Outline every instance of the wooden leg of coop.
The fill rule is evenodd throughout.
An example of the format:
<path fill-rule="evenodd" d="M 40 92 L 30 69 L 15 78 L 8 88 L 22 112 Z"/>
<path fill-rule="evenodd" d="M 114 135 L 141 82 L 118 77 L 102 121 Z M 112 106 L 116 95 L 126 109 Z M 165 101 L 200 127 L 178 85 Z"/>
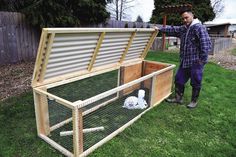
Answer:
<path fill-rule="evenodd" d="M 79 110 L 77 106 L 76 106 L 73 111 L 73 141 L 74 153 L 74 157 L 79 157 L 79 155 L 83 153 L 83 121 L 82 110 Z"/>
<path fill-rule="evenodd" d="M 117 77 L 118 75 L 117 82 L 117 87 L 119 87 L 121 83 L 120 80 L 121 76 L 120 78 L 120 69 L 119 67 L 118 73 Z M 120 90 L 119 92 L 118 90 L 117 95 L 116 97 L 119 98 L 120 96 Z"/>
<path fill-rule="evenodd" d="M 48 136 L 50 133 L 49 119 L 48 104 L 47 96 L 46 95 L 42 95 L 37 93 L 34 91 L 35 108 L 36 120 L 37 126 L 37 130 L 38 134 L 42 134 Z M 43 89 L 46 91 L 46 88 Z"/>

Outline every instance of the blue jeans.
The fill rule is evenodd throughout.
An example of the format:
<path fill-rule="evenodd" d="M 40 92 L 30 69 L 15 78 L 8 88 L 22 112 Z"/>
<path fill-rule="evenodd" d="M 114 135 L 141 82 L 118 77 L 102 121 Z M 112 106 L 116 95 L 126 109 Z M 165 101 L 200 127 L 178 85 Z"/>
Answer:
<path fill-rule="evenodd" d="M 180 66 L 175 76 L 175 84 L 178 84 L 184 86 L 188 81 L 190 78 L 190 86 L 191 84 L 192 88 L 196 89 L 200 89 L 201 88 L 201 84 L 203 75 L 203 71 L 204 65 L 202 64 L 196 63 L 191 66 L 192 67 L 186 68 L 182 68 L 180 64 Z"/>

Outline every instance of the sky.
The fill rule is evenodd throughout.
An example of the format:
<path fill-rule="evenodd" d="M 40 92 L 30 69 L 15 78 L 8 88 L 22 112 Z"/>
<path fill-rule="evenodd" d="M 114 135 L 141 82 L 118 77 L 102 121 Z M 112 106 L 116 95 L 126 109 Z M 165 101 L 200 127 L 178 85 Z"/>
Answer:
<path fill-rule="evenodd" d="M 149 22 L 152 15 L 152 11 L 154 10 L 154 0 L 135 0 L 130 12 L 131 12 L 131 21 L 136 21 L 138 16 L 139 14 L 144 22 Z"/>
<path fill-rule="evenodd" d="M 154 0 L 135 0 L 132 8 L 131 9 L 130 14 L 131 12 L 131 21 L 136 21 L 138 15 L 140 15 L 142 18 L 144 22 L 148 22 L 150 20 L 152 13 L 152 12 L 154 8 Z M 219 15 L 221 16 L 216 17 L 213 21 L 215 23 L 231 22 L 236 24 L 236 10 L 235 12 L 236 6 L 236 0 L 222 0 L 225 2 L 223 3 L 225 7 L 223 12 Z"/>
<path fill-rule="evenodd" d="M 225 7 L 223 12 L 217 17 L 212 21 L 216 23 L 227 22 L 231 22 L 235 24 L 236 24 L 236 10 L 235 12 L 236 6 L 236 0 L 224 0 L 224 3 L 223 3 Z"/>

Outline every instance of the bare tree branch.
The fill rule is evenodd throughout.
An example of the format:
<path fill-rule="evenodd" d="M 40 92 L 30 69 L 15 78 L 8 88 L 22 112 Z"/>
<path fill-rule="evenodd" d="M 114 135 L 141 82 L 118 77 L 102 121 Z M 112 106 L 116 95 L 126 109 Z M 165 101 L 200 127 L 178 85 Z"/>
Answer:
<path fill-rule="evenodd" d="M 213 10 L 217 18 L 220 14 L 221 13 L 222 13 L 224 9 L 224 3 L 223 5 L 224 1 L 225 0 L 211 0 L 211 5 L 212 3 Z"/>
<path fill-rule="evenodd" d="M 115 13 L 115 17 L 111 17 L 114 18 L 117 20 L 121 20 L 127 17 L 127 13 L 126 12 L 129 8 L 133 7 L 131 3 L 135 1 L 136 0 L 112 0 L 108 1 L 111 2 L 107 4 L 107 11 L 110 12 L 111 15 L 113 16 Z M 115 8 L 115 10 L 113 9 L 111 8 Z"/>

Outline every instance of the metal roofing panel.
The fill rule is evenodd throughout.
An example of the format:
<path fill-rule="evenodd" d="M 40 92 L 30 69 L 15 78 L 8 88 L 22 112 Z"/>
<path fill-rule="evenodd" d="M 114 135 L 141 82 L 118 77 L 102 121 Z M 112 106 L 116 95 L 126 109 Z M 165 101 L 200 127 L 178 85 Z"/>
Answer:
<path fill-rule="evenodd" d="M 99 55 L 109 54 L 113 54 L 120 53 L 125 51 L 125 48 L 121 49 L 109 50 L 101 50 L 100 48 Z"/>
<path fill-rule="evenodd" d="M 116 63 L 120 60 L 118 59 L 113 59 L 113 60 L 99 61 L 97 61 L 94 65 L 95 68 L 99 68 L 97 67 L 102 66 Z"/>
<path fill-rule="evenodd" d="M 97 56 L 97 59 L 104 58 L 108 58 L 116 56 L 122 57 L 121 56 L 122 53 L 121 52 L 119 53 L 109 54 L 105 54 L 101 55 L 101 54 Z"/>
<path fill-rule="evenodd" d="M 158 32 L 153 29 L 140 28 L 47 28 L 43 30 L 40 41 L 33 79 L 32 86 L 39 86 L 45 83 L 56 82 L 62 79 L 66 79 L 77 73 L 80 74 L 85 71 L 88 73 L 92 73 L 94 68 L 101 70 L 104 68 L 109 67 L 109 68 L 113 65 L 120 65 L 128 63 L 131 60 L 144 58 Z"/>

